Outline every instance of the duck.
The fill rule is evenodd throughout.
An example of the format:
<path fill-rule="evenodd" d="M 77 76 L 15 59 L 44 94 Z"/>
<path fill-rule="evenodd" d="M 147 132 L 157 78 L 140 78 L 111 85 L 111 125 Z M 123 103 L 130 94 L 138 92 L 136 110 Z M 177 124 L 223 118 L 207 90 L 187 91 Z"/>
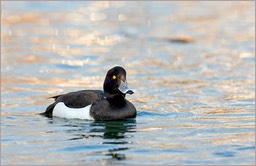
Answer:
<path fill-rule="evenodd" d="M 136 118 L 137 111 L 134 105 L 129 101 L 125 98 L 127 94 L 131 94 L 130 95 L 134 93 L 128 86 L 126 78 L 126 70 L 120 66 L 116 66 L 108 70 L 103 85 L 103 90 L 81 90 L 51 97 L 54 99 L 54 103 L 50 104 L 45 110 L 44 115 L 48 117 L 57 117 L 69 119 L 99 120 L 119 120 L 132 119 Z"/>

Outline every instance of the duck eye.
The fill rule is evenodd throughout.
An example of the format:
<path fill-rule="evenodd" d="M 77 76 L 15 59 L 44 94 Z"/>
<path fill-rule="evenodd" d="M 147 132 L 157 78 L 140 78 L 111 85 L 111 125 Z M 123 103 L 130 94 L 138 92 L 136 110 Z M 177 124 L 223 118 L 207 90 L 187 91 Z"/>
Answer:
<path fill-rule="evenodd" d="M 112 79 L 116 79 L 117 78 L 114 74 L 112 77 Z"/>

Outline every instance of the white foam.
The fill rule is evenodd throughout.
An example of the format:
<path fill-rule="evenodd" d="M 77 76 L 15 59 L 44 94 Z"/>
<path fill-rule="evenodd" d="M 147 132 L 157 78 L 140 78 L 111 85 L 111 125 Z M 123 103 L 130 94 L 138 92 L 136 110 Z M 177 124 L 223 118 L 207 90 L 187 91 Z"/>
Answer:
<path fill-rule="evenodd" d="M 90 111 L 91 105 L 85 106 L 87 107 L 79 108 L 70 108 L 66 106 L 63 102 L 60 102 L 56 104 L 53 110 L 53 116 L 65 118 L 72 119 L 78 119 L 93 120 L 93 119 L 90 115 Z"/>

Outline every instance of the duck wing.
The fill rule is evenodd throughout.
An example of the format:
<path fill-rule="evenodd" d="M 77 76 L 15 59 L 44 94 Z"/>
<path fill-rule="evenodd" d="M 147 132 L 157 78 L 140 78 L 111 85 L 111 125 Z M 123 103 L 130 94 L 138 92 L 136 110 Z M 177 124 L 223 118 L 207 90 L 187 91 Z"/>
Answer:
<path fill-rule="evenodd" d="M 55 106 L 58 102 L 63 102 L 67 107 L 74 108 L 81 108 L 89 105 L 93 103 L 98 100 L 106 98 L 105 97 L 104 92 L 100 90 L 80 90 L 82 91 L 71 92 L 66 94 L 50 97 L 55 99 L 55 102 L 47 107 L 46 112 L 45 110 L 45 115 L 49 117 L 52 117 L 52 113 Z"/>

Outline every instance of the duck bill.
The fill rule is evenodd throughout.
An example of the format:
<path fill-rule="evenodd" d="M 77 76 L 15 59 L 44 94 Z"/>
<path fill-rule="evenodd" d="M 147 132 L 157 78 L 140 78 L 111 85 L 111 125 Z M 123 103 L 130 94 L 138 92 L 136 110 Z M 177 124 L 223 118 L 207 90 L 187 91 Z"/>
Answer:
<path fill-rule="evenodd" d="M 127 81 L 123 82 L 121 79 L 121 82 L 118 88 L 123 94 L 133 94 L 134 93 L 128 86 Z"/>

